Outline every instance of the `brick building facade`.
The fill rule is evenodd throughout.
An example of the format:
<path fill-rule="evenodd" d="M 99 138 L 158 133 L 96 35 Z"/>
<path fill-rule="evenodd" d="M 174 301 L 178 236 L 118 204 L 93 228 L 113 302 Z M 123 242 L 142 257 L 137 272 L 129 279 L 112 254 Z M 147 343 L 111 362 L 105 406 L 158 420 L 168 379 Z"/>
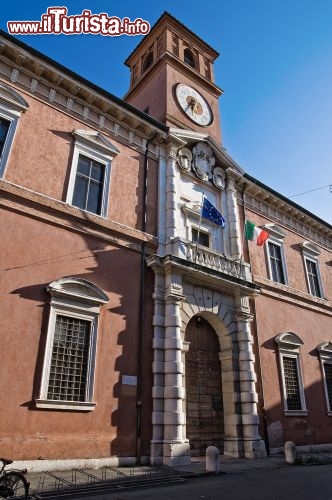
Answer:
<path fill-rule="evenodd" d="M 125 62 L 131 71 L 130 87 L 123 101 L 1 31 L 0 81 L 0 197 L 2 234 L 1 245 L 2 298 L 1 339 L 7 351 L 1 365 L 2 395 L 0 433 L 1 453 L 33 464 L 41 458 L 48 464 L 57 459 L 93 460 L 101 463 L 189 463 L 192 455 L 203 455 L 206 447 L 214 443 L 226 455 L 254 458 L 279 449 L 288 438 L 300 444 L 329 442 L 332 351 L 328 328 L 331 311 L 330 265 L 331 227 L 246 174 L 222 147 L 218 101 L 223 91 L 214 83 L 213 64 L 219 53 L 166 12 Z M 244 241 L 244 224 L 246 219 L 266 228 L 270 238 L 262 249 Z M 223 216 L 225 222 L 201 215 L 204 199 Z"/>

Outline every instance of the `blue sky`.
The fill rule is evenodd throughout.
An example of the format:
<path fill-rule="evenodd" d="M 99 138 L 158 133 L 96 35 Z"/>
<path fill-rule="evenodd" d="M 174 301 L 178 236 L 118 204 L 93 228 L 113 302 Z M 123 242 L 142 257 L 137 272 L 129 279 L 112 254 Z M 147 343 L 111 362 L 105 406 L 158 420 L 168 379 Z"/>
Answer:
<path fill-rule="evenodd" d="M 27 2 L 12 0 L 1 4 L 0 27 L 6 31 L 8 20 L 39 20 L 50 6 L 67 6 L 70 15 L 80 14 L 83 9 L 90 9 L 95 15 L 105 11 L 109 16 L 128 17 L 133 20 L 139 17 L 153 25 L 165 9 L 218 51 L 220 55 L 215 64 L 215 81 L 224 91 L 220 104 L 222 124 L 223 146 L 245 171 L 332 224 L 332 195 L 328 187 L 332 182 L 332 3 L 328 0 L 211 0 L 207 2 L 168 0 L 158 2 L 150 0 L 142 2 L 123 0 L 116 2 L 100 0 L 70 1 L 59 3 L 49 3 L 42 0 Z M 124 96 L 129 84 L 129 70 L 122 63 L 140 41 L 140 36 L 104 37 L 100 35 L 38 35 L 18 37 L 23 41 L 91 81 L 119 97 Z M 315 191 L 299 196 L 291 197 L 311 190 Z"/>

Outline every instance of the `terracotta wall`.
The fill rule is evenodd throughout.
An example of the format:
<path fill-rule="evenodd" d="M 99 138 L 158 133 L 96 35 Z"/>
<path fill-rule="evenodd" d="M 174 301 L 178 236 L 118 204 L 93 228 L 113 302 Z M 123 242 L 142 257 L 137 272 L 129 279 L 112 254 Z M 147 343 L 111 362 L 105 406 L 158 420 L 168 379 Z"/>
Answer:
<path fill-rule="evenodd" d="M 316 350 L 318 344 L 329 339 L 331 335 L 331 317 L 284 301 L 271 298 L 262 295 L 256 299 L 256 317 L 265 407 L 267 419 L 270 447 L 282 447 L 285 441 L 292 440 L 298 445 L 327 443 L 331 441 L 331 417 L 327 416 L 327 411 L 322 374 L 318 354 Z M 300 349 L 300 359 L 302 371 L 306 405 L 308 412 L 307 416 L 285 416 L 282 400 L 282 383 L 277 345 L 274 338 L 282 332 L 292 332 L 299 336 L 303 343 Z"/>
<path fill-rule="evenodd" d="M 29 103 L 30 107 L 22 116 L 19 121 L 6 169 L 3 179 L 64 202 L 66 201 L 74 144 L 73 129 L 94 130 L 82 120 L 77 120 L 52 106 L 48 106 L 31 96 L 17 89 Z M 144 153 L 130 148 L 114 138 L 101 131 L 120 152 L 113 161 L 111 170 L 108 218 L 136 229 L 142 229 L 144 158 Z M 148 180 L 148 208 L 155 207 L 157 202 L 157 187 L 158 169 L 156 160 L 149 159 Z M 148 217 L 147 231 L 156 234 L 156 222 L 155 217 Z"/>
<path fill-rule="evenodd" d="M 318 354 L 316 348 L 322 342 L 331 340 L 331 308 L 326 300 L 318 299 L 309 295 L 306 279 L 305 269 L 300 244 L 309 239 L 277 223 L 287 235 L 283 240 L 288 279 L 288 284 L 292 289 L 275 284 L 268 279 L 267 255 L 264 247 L 258 247 L 252 242 L 245 243 L 245 249 L 249 252 L 251 267 L 256 282 L 262 286 L 261 294 L 255 298 L 255 318 L 254 327 L 255 351 L 260 354 L 261 376 L 256 363 L 258 377 L 262 376 L 261 407 L 265 406 L 270 448 L 282 447 L 286 440 L 293 440 L 297 445 L 316 444 L 331 442 L 331 417 L 328 416 L 322 374 Z M 300 416 L 285 416 L 282 398 L 282 383 L 277 345 L 275 341 L 276 336 L 284 332 L 293 332 L 304 342 L 300 350 L 300 357 L 308 415 Z M 332 300 L 332 269 L 330 265 L 332 254 L 326 249 L 313 241 L 321 249 L 321 254 L 318 258 L 325 299 Z M 246 218 L 258 225 L 275 222 L 247 210 Z"/>
<path fill-rule="evenodd" d="M 19 459 L 93 457 L 136 456 L 136 387 L 121 385 L 122 375 L 136 375 L 139 315 L 139 300 L 141 255 L 137 252 L 71 231 L 10 210 L 3 210 L 0 220 L 0 232 L 7 237 L 0 239 L 2 313 L 0 318 L 3 353 L 0 371 L 2 390 L 0 415 L 1 454 Z M 34 398 L 39 396 L 41 371 L 47 327 L 49 294 L 44 289 L 49 282 L 67 276 L 81 277 L 92 282 L 103 290 L 111 299 L 102 307 L 98 334 L 94 397 L 97 407 L 91 412 L 58 411 L 35 409 Z M 152 313 L 151 297 L 153 288 L 153 278 L 149 273 L 146 278 L 145 295 L 146 303 L 144 337 L 144 353 L 143 412 L 146 426 L 143 442 L 143 450 L 148 454 L 150 431 L 147 417 L 150 413 L 151 377 Z"/>

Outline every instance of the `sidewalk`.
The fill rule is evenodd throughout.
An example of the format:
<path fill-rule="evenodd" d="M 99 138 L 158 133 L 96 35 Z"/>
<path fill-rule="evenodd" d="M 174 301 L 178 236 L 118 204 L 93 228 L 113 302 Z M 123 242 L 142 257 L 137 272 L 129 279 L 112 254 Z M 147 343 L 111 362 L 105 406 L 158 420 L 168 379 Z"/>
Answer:
<path fill-rule="evenodd" d="M 100 469 L 89 469 L 81 470 L 77 469 L 61 471 L 30 473 L 26 476 L 30 484 L 30 494 L 52 499 L 51 492 L 55 492 L 54 497 L 60 496 L 61 492 L 70 491 L 79 496 L 80 491 L 83 497 L 84 492 L 91 489 L 109 491 L 118 488 L 140 488 L 154 484 L 158 485 L 167 484 L 200 476 L 211 475 L 206 469 L 205 457 L 193 457 L 191 464 L 186 466 L 164 467 L 141 466 L 123 467 L 107 467 Z M 276 455 L 262 459 L 252 459 L 220 457 L 221 473 L 232 474 L 242 473 L 249 470 L 281 468 L 287 466 L 284 455 Z"/>
<path fill-rule="evenodd" d="M 263 469 L 279 468 L 283 466 L 287 466 L 284 455 L 275 455 L 262 459 L 231 458 L 220 455 L 221 473 L 240 473 L 248 470 Z M 206 474 L 206 466 L 205 457 L 192 457 L 192 463 L 187 466 L 177 466 L 173 468 L 179 471 L 201 475 Z"/>

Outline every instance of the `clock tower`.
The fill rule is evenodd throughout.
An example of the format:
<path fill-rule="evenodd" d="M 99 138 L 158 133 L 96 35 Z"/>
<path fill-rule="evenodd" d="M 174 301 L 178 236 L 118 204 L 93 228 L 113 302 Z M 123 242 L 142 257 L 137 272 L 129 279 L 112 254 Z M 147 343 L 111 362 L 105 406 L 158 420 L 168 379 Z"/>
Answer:
<path fill-rule="evenodd" d="M 223 91 L 214 83 L 213 64 L 219 54 L 205 42 L 173 17 L 166 11 L 159 19 L 148 34 L 125 61 L 131 72 L 130 88 L 125 97 L 125 101 L 171 127 L 191 130 L 207 134 L 219 144 L 221 144 L 219 105 L 218 100 Z"/>

